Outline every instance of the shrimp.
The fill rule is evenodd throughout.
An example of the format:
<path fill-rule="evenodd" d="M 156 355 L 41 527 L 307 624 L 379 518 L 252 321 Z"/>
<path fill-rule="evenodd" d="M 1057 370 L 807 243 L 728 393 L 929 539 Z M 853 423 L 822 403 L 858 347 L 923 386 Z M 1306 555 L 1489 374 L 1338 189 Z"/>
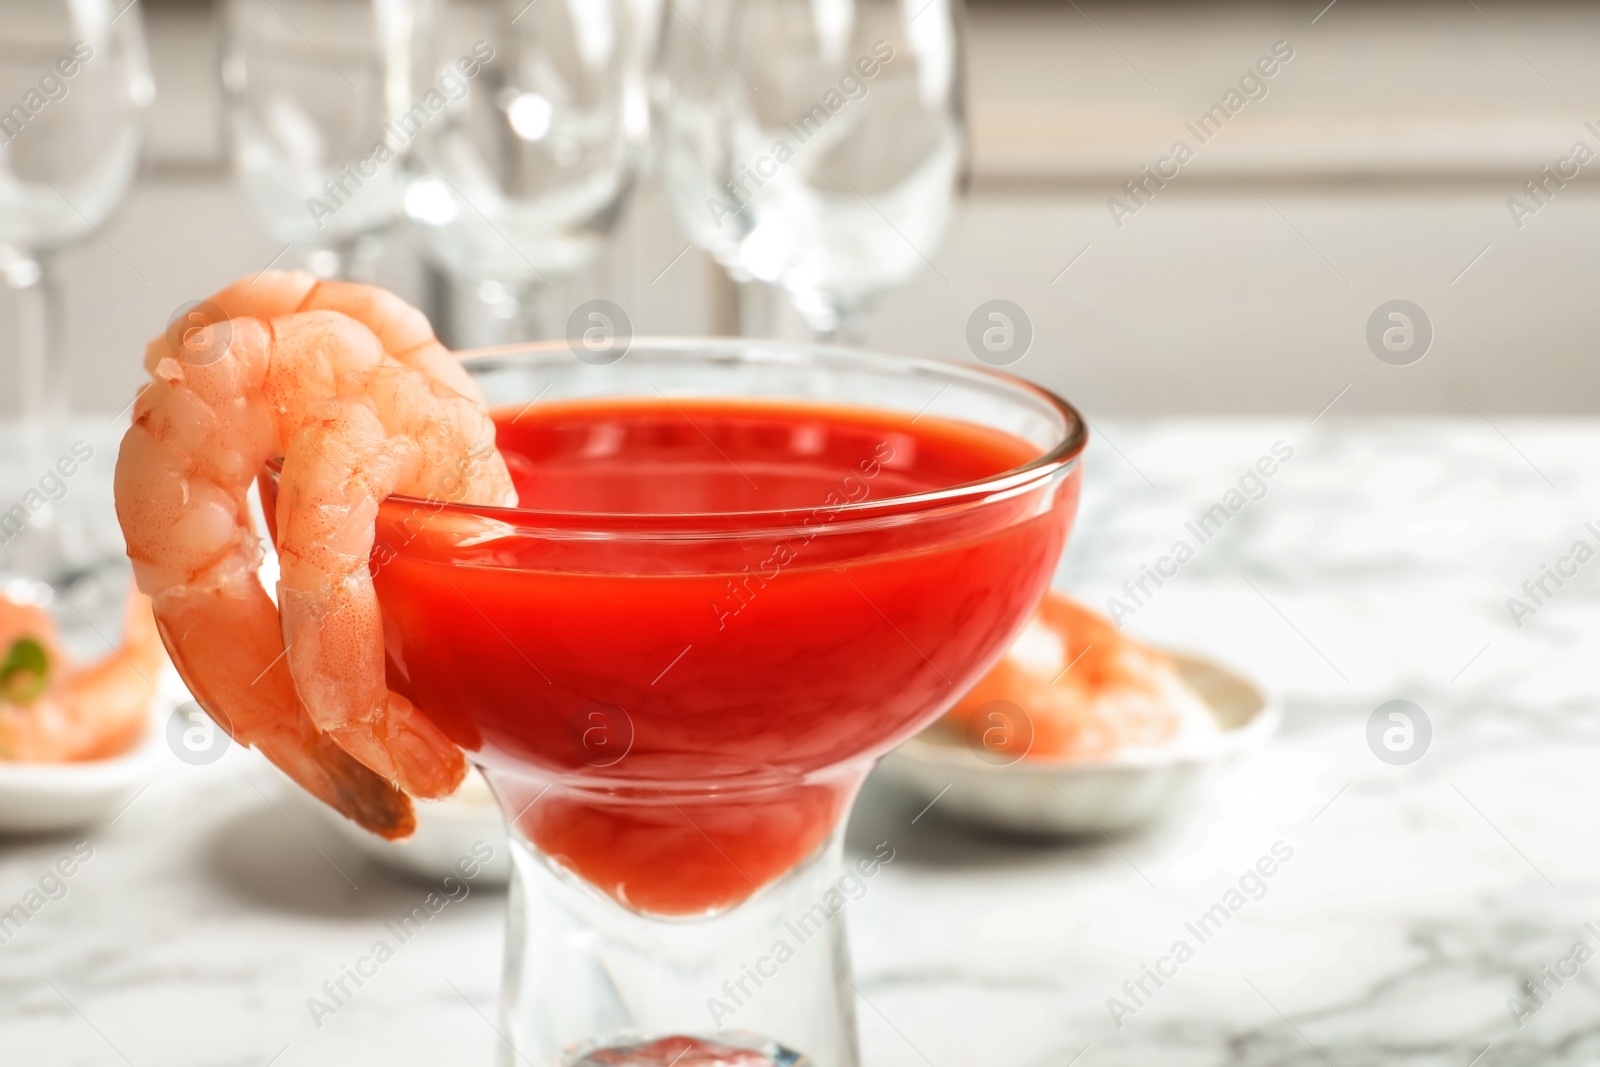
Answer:
<path fill-rule="evenodd" d="M 341 312 L 365 326 L 377 336 L 387 355 L 468 397 L 483 402 L 482 393 L 457 359 L 436 339 L 424 314 L 385 289 L 353 283 L 321 280 L 306 272 L 268 271 L 251 280 L 239 280 L 220 291 L 193 312 L 200 323 L 218 312 L 227 320 L 246 318 L 266 319 L 298 312 L 320 310 Z M 181 356 L 174 346 L 182 339 L 166 333 L 152 340 L 146 347 L 145 368 L 153 376 L 160 359 Z"/>
<path fill-rule="evenodd" d="M 303 787 L 368 829 L 388 838 L 406 837 L 415 826 L 409 797 L 447 795 L 467 769 L 460 750 L 431 721 L 384 685 L 382 639 L 375 599 L 335 596 L 332 586 L 358 584 L 367 560 L 340 555 L 371 542 L 377 504 L 392 491 L 433 492 L 456 474 L 449 498 L 468 503 L 513 503 L 515 494 L 479 395 L 459 364 L 434 340 L 420 314 L 389 295 L 311 279 L 306 275 L 268 273 L 257 284 L 235 283 L 212 298 L 229 318 L 186 332 L 175 356 L 166 337 L 152 342 L 145 359 L 155 380 L 139 395 L 114 475 L 117 509 L 140 589 L 151 596 L 162 638 L 193 696 L 234 739 L 257 748 Z M 247 491 L 264 463 L 285 459 L 276 518 L 292 549 L 283 559 L 293 581 L 280 584 L 281 617 L 255 575 L 262 552 L 247 511 Z M 360 407 L 383 432 L 357 457 L 319 426 Z M 355 461 L 338 482 L 300 454 L 307 448 Z M 308 530 L 306 511 L 316 512 L 325 525 Z"/>
<path fill-rule="evenodd" d="M 32 639 L 45 653 L 45 673 L 38 694 L 0 706 L 0 758 L 25 762 L 68 762 L 108 758 L 128 750 L 144 732 L 163 654 L 148 599 L 134 591 L 125 608 L 124 639 L 120 648 L 98 661 L 81 668 L 72 668 L 59 648 L 52 619 L 45 609 L 0 596 L 0 644 L 9 649 L 19 640 Z"/>
<path fill-rule="evenodd" d="M 450 774 L 453 789 L 461 774 L 439 764 L 440 752 L 416 741 L 424 733 L 410 724 L 428 724 L 407 699 L 385 687 L 382 624 L 368 561 L 373 547 L 377 506 L 393 493 L 444 500 L 457 499 L 476 482 L 486 503 L 510 500 L 512 492 L 504 463 L 486 463 L 495 428 L 484 407 L 404 368 L 383 366 L 368 375 L 364 393 L 339 397 L 319 405 L 288 446 L 280 478 L 277 511 L 280 611 L 292 674 L 315 723 L 364 764 L 395 781 L 434 781 Z"/>
<path fill-rule="evenodd" d="M 1171 657 L 1122 633 L 1111 620 L 1054 591 L 1048 593 L 1004 657 L 942 720 L 940 730 L 964 732 L 970 744 L 975 738 L 993 751 L 1023 758 L 1087 761 L 1106 759 L 1123 749 L 1148 747 L 1213 735 L 1218 727 L 1200 697 L 1186 685 Z M 1011 706 L 1021 711 L 1021 721 L 1016 721 Z"/>

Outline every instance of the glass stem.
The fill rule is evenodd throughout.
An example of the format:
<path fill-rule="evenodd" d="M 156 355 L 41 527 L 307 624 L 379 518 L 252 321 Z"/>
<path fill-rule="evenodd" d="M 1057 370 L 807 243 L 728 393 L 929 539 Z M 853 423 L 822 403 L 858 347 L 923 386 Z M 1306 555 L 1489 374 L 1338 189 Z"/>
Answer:
<path fill-rule="evenodd" d="M 848 345 L 866 345 L 866 309 L 858 304 L 833 306 L 827 321 L 812 320 L 813 339 L 820 343 Z"/>
<path fill-rule="evenodd" d="M 4 273 L 17 307 L 18 337 L 18 367 L 17 390 L 20 418 L 31 429 L 30 439 L 39 440 L 42 430 L 62 426 L 70 407 L 70 377 L 61 344 L 63 316 L 62 290 L 57 266 L 52 255 L 31 254 L 8 264 Z"/>
<path fill-rule="evenodd" d="M 453 351 L 469 347 L 462 343 L 458 326 L 459 312 L 455 302 L 455 288 L 449 275 L 434 263 L 425 260 L 422 265 L 423 277 L 423 300 L 422 309 L 433 326 L 438 339 Z"/>
<path fill-rule="evenodd" d="M 769 338 L 775 335 L 777 315 L 777 303 L 781 296 L 781 291 L 761 281 L 750 280 L 737 283 L 737 324 L 739 335 L 746 337 Z"/>
<path fill-rule="evenodd" d="M 64 304 L 59 268 L 54 255 L 12 248 L 0 251 L 1 274 L 11 291 L 17 319 L 16 431 L 20 436 L 18 451 L 31 480 L 51 471 L 70 441 L 71 377 L 63 343 Z M 59 576 L 84 558 L 86 538 L 83 508 L 63 497 L 28 506 L 28 518 L 22 530 L 7 529 L 3 553 L 6 567 L 38 576 Z"/>
<path fill-rule="evenodd" d="M 359 238 L 352 237 L 308 250 L 305 255 L 306 266 L 313 274 L 325 279 L 347 281 L 359 280 L 365 263 L 361 262 Z"/>
<path fill-rule="evenodd" d="M 553 286 L 541 283 L 528 283 L 514 288 L 512 298 L 515 304 L 515 314 L 509 325 L 510 332 L 504 339 L 505 343 L 524 342 L 559 338 L 565 325 L 555 322 L 552 307 L 554 300 Z"/>
<path fill-rule="evenodd" d="M 540 284 L 524 284 L 491 280 L 476 281 L 438 270 L 431 276 L 436 280 L 429 288 L 428 301 L 437 308 L 448 309 L 441 315 L 430 310 L 430 318 L 438 326 L 441 338 L 454 351 L 561 337 L 564 326 L 553 310 L 555 299 L 553 287 Z"/>
<path fill-rule="evenodd" d="M 844 918 L 845 902 L 855 895 L 840 888 L 864 884 L 859 876 L 842 874 L 843 819 L 838 831 L 809 859 L 741 904 L 703 918 L 658 918 L 634 912 L 595 890 L 545 855 L 516 829 L 511 830 L 513 867 L 502 1000 L 503 1066 L 531 1063 L 580 1067 L 601 1063 L 665 1067 L 686 1040 L 750 1048 L 775 1067 L 858 1067 L 859 1060 Z"/>

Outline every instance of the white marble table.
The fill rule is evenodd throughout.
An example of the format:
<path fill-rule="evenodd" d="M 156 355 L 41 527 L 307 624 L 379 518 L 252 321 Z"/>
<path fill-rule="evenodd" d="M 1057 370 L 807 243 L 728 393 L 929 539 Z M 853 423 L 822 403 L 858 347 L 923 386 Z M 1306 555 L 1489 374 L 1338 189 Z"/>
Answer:
<path fill-rule="evenodd" d="M 1600 951 L 1600 857 L 1592 847 L 1600 800 L 1600 685 L 1590 652 L 1600 635 L 1600 563 L 1581 571 L 1517 629 L 1505 600 L 1565 553 L 1600 510 L 1600 424 L 1510 421 L 1341 423 L 1334 413 L 1318 421 L 1103 423 L 1092 451 L 1084 512 L 1061 574 L 1061 584 L 1100 604 L 1157 558 L 1277 440 L 1295 455 L 1128 623 L 1139 634 L 1228 659 L 1279 691 L 1287 709 L 1282 735 L 1177 821 L 1141 837 L 1072 847 L 984 836 L 942 819 L 938 807 L 912 825 L 920 804 L 874 783 L 858 808 L 851 844 L 891 840 L 898 853 L 849 912 L 865 1059 L 873 1067 L 1192 1065 L 1444 1067 L 1589 1064 L 1600 1058 L 1600 963 L 1587 963 L 1519 1027 L 1506 1003 L 1581 940 Z M 493 1063 L 502 898 L 477 889 L 412 941 L 336 1015 L 314 1024 L 305 1002 L 429 890 L 339 855 L 339 871 L 263 799 L 270 771 L 241 753 L 205 769 L 174 764 L 115 823 L 86 835 L 94 854 L 23 932 L 0 947 L 0 1064 L 284 1067 Z M 1293 851 L 1265 888 L 1116 1025 L 1106 1004 L 1181 937 L 1277 841 Z M 1431 717 L 1434 740 L 1418 763 L 1391 767 L 1368 750 L 1365 723 L 1380 702 L 1412 699 Z M 17 899 L 80 838 L 0 842 L 0 909 Z"/>

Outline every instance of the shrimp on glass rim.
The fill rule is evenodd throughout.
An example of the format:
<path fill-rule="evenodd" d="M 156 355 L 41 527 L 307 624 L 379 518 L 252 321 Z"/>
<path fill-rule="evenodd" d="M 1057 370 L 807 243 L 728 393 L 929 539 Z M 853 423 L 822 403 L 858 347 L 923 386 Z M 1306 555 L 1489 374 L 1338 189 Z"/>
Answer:
<path fill-rule="evenodd" d="M 176 344 L 159 337 L 147 347 L 146 366 L 154 380 L 140 395 L 115 468 L 116 507 L 140 589 L 150 596 L 163 642 L 194 697 L 236 741 L 255 746 L 303 787 L 368 829 L 388 838 L 405 837 L 415 826 L 409 797 L 447 796 L 467 770 L 462 752 L 433 722 L 385 683 L 381 618 L 368 566 L 378 505 L 394 493 L 480 504 L 515 504 L 515 493 L 482 398 L 463 367 L 435 340 L 423 314 L 387 292 L 355 284 L 321 282 L 304 273 L 268 272 L 252 282 L 237 282 L 211 298 L 226 319 L 191 331 Z M 263 551 L 248 514 L 247 491 L 265 464 L 282 459 L 276 515 L 281 571 L 276 608 L 256 577 Z"/>

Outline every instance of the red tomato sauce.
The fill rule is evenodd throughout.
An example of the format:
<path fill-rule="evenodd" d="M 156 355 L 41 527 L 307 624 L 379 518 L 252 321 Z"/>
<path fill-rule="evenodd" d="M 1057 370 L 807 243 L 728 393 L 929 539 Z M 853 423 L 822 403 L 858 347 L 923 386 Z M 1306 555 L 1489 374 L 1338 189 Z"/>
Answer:
<path fill-rule="evenodd" d="M 1037 458 L 1040 450 L 1019 438 L 952 420 L 849 408 L 726 401 L 607 400 L 497 412 L 498 439 L 525 508 L 552 514 L 507 513 L 503 529 L 397 499 L 381 508 L 373 564 L 390 658 L 390 680 L 481 761 L 520 828 L 544 853 L 621 902 L 647 913 L 682 916 L 729 907 L 805 860 L 830 836 L 874 759 L 948 708 L 998 658 L 1048 585 L 1076 506 L 1077 474 L 991 502 L 864 527 L 840 505 L 941 489 L 989 478 Z M 699 533 L 662 536 L 676 522 Z"/>

